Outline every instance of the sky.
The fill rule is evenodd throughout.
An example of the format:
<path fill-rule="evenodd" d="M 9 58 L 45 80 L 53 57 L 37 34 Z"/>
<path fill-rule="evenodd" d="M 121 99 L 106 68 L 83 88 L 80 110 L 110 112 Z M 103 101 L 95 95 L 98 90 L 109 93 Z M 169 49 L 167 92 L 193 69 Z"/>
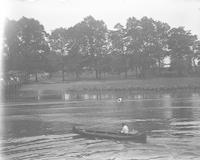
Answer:
<path fill-rule="evenodd" d="M 200 39 L 200 0 L 5 0 L 6 12 L 6 18 L 13 19 L 17 20 L 23 16 L 30 18 L 34 18 L 40 21 L 40 23 L 44 25 L 45 29 L 49 32 L 56 28 L 61 27 L 67 28 L 72 26 L 81 21 L 86 17 L 90 15 L 99 20 L 103 20 L 107 25 L 109 29 L 112 29 L 116 23 L 120 23 L 125 26 L 128 17 L 135 17 L 139 19 L 145 16 L 168 23 L 171 27 L 175 27 L 184 26 L 186 30 L 191 30 L 192 34 L 197 34 Z"/>

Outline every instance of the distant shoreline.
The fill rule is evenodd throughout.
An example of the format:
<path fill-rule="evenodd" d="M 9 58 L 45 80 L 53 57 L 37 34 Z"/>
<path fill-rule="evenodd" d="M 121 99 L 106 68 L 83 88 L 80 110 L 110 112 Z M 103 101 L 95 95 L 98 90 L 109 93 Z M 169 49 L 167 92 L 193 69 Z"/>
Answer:
<path fill-rule="evenodd" d="M 104 80 L 96 81 L 98 80 L 88 81 L 83 81 L 85 80 L 80 81 L 60 82 L 61 83 L 55 82 L 46 81 L 36 83 L 28 84 L 23 85 L 20 90 L 66 90 L 85 91 L 106 90 L 125 90 L 152 91 L 172 90 L 181 89 L 200 89 L 200 77 L 188 77 L 184 78 L 157 78 L 141 80 L 142 79 L 137 79 L 117 80 Z"/>

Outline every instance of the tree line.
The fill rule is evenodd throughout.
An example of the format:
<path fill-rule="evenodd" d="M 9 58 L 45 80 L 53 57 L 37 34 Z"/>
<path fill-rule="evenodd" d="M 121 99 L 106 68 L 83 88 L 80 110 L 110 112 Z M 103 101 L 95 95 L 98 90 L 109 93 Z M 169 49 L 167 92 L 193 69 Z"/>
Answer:
<path fill-rule="evenodd" d="M 85 71 L 90 71 L 95 74 L 96 79 L 101 79 L 103 74 L 119 74 L 123 73 L 126 78 L 129 71 L 133 71 L 137 77 L 144 78 L 150 76 L 160 76 L 166 68 L 177 76 L 197 75 L 199 73 L 200 59 L 200 42 L 197 36 L 186 30 L 182 27 L 171 27 L 166 23 L 154 20 L 152 18 L 144 17 L 140 19 L 133 17 L 128 18 L 125 27 L 118 22 L 112 30 L 108 29 L 105 23 L 101 20 L 97 20 L 89 15 L 80 22 L 69 28 L 57 28 L 49 33 L 46 32 L 43 25 L 39 21 L 32 18 L 23 17 L 18 20 L 7 20 L 4 35 L 4 71 L 7 72 L 15 70 L 19 71 L 27 75 L 34 74 L 37 81 L 37 73 L 44 72 L 53 73 L 58 71 L 62 71 L 62 80 L 65 81 L 65 73 L 75 74 L 77 81 Z"/>

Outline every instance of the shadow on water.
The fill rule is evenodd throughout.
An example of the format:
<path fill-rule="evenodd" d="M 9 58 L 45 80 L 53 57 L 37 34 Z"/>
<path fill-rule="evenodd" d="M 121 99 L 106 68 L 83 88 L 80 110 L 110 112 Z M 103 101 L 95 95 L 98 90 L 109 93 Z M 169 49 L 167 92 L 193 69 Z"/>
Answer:
<path fill-rule="evenodd" d="M 50 128 L 50 125 L 43 122 L 39 120 L 36 120 L 32 119 L 30 120 L 19 120 L 10 122 L 6 122 L 6 126 L 4 132 L 6 132 L 5 136 L 7 136 L 4 138 L 13 137 L 26 137 L 38 135 L 44 135 L 48 133 L 48 134 L 52 134 L 52 131 L 47 128 Z"/>

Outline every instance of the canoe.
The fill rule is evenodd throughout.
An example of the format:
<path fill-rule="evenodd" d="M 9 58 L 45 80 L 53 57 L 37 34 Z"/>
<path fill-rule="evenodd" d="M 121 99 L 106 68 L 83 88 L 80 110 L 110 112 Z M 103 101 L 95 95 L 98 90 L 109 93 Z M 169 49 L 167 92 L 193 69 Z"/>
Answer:
<path fill-rule="evenodd" d="M 83 129 L 75 127 L 73 127 L 73 132 L 78 134 L 84 137 L 89 138 L 95 138 L 108 139 L 121 140 L 125 140 L 132 141 L 138 143 L 146 143 L 147 137 L 145 133 L 128 134 L 118 133 L 114 132 L 98 131 Z"/>

